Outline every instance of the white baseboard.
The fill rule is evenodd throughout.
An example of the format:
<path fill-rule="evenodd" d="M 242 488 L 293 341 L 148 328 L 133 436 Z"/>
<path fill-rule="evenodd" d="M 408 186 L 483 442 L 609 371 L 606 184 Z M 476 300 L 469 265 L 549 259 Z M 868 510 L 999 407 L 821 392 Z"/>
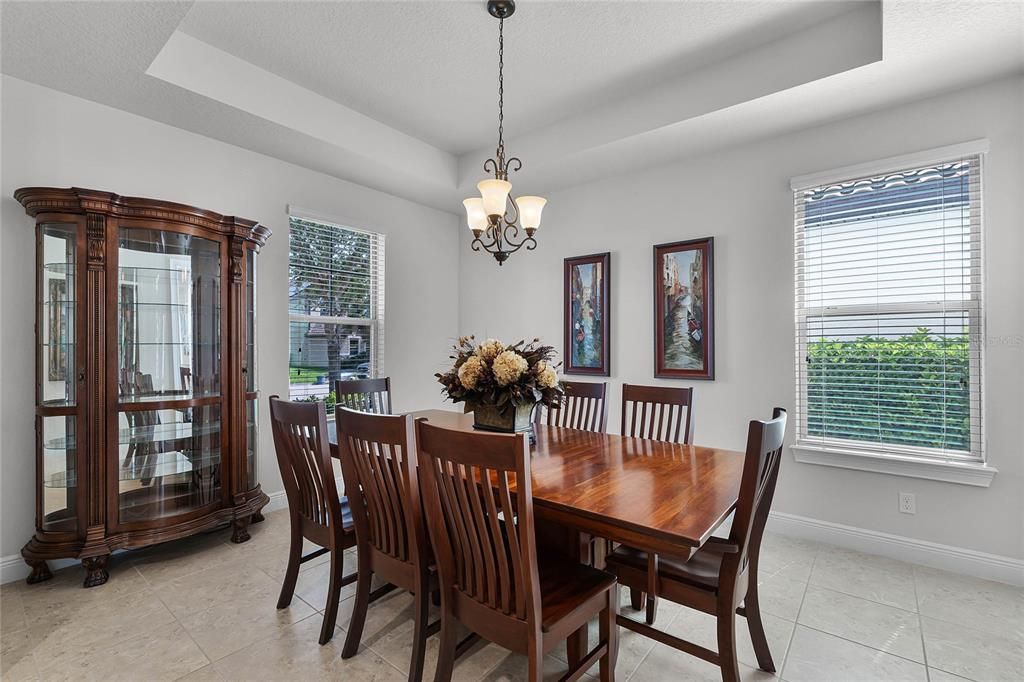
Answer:
<path fill-rule="evenodd" d="M 29 569 L 20 554 L 14 554 L 0 558 L 0 585 L 26 578 L 29 573 Z M 285 490 L 268 493 L 269 501 L 262 511 L 268 513 L 286 508 L 287 502 Z M 67 558 L 47 561 L 49 567 L 52 572 L 80 563 L 78 559 Z"/>
<path fill-rule="evenodd" d="M 287 508 L 287 498 L 284 490 L 280 490 L 272 493 L 268 493 L 269 501 L 262 511 L 264 513 L 268 513 Z"/>
<path fill-rule="evenodd" d="M 948 571 L 1024 587 L 1024 560 L 936 543 L 779 512 L 770 512 L 767 529 L 772 532 L 828 544 Z"/>

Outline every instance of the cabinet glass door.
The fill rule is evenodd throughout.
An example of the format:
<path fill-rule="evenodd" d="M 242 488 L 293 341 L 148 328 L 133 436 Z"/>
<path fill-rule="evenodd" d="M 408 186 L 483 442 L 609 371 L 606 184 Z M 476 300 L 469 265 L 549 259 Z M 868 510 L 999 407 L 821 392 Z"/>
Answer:
<path fill-rule="evenodd" d="M 220 242 L 181 233 L 140 228 L 119 229 L 117 342 L 119 373 L 119 519 L 125 524 L 180 514 L 221 500 L 221 311 L 222 295 Z"/>
<path fill-rule="evenodd" d="M 76 526 L 76 439 L 78 370 L 76 360 L 77 224 L 59 223 L 43 223 L 38 228 L 38 284 L 37 337 L 39 345 L 37 370 L 38 404 L 37 431 L 41 445 L 42 527 L 47 530 L 74 531 Z"/>

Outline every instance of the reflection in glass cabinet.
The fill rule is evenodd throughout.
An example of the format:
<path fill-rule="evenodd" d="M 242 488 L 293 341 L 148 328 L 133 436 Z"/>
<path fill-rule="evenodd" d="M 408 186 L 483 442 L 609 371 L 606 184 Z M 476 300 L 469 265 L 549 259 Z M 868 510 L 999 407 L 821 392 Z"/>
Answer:
<path fill-rule="evenodd" d="M 157 410 L 136 410 L 119 413 L 119 501 L 121 521 L 127 523 L 178 514 L 219 501 L 221 493 L 221 431 L 219 406 L 212 406 Z"/>
<path fill-rule="evenodd" d="M 76 478 L 76 416 L 41 416 L 42 464 L 42 500 L 43 526 L 54 531 L 73 531 L 76 526 L 76 512 L 75 507 L 77 482 Z"/>
<path fill-rule="evenodd" d="M 118 326 L 119 392 L 121 400 L 135 402 L 213 396 L 220 392 L 221 285 L 219 244 L 215 241 L 181 233 L 121 228 L 119 236 L 118 267 Z"/>
<path fill-rule="evenodd" d="M 76 402 L 75 321 L 76 283 L 76 224 L 51 224 L 41 224 L 39 249 L 40 265 L 38 269 L 40 298 L 37 325 L 41 351 L 38 355 L 40 365 L 39 370 L 40 400 L 44 404 L 54 406 L 73 406 Z"/>
<path fill-rule="evenodd" d="M 220 243 L 190 234 L 134 228 L 120 228 L 118 245 L 118 327 L 119 395 L 122 405 L 173 400 L 191 400 L 216 396 L 220 390 L 221 358 L 221 272 Z M 220 489 L 220 406 L 201 407 L 180 403 L 172 409 L 122 411 L 119 424 L 122 435 L 119 486 L 121 521 L 126 523 L 171 515 L 217 502 Z"/>

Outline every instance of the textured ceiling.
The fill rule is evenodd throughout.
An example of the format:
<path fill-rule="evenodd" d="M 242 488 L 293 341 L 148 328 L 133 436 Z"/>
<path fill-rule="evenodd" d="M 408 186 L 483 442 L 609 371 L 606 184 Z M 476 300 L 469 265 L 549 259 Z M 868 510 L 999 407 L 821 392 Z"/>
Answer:
<path fill-rule="evenodd" d="M 0 1 L 0 67 L 5 74 L 146 117 L 445 210 L 459 212 L 461 195 L 480 174 L 480 163 L 494 149 L 496 22 L 485 13 L 482 0 L 467 2 L 21 2 Z M 814 125 L 1024 71 L 1024 0 L 887 0 L 881 3 L 793 2 L 522 2 L 507 27 L 507 145 L 526 165 L 516 179 L 518 192 L 541 193 L 597 177 L 666 162 L 685 154 Z M 214 92 L 146 74 L 168 45 L 182 35 L 203 41 L 225 58 L 202 65 L 209 72 L 233 60 L 263 75 L 253 81 L 287 83 L 330 105 L 293 113 L 246 107 L 238 94 L 248 81 Z M 426 143 L 436 147 L 437 168 L 458 167 L 457 171 L 432 174 L 415 170 L 400 150 Z M 367 126 L 348 125 L 360 115 L 373 118 L 388 150 L 373 150 Z M 840 59 L 838 53 L 864 43 L 864 54 Z M 263 90 L 265 104 L 279 106 L 281 97 Z M 331 134 L 319 133 L 298 113 L 327 127 Z M 874 13 L 874 24 L 849 18 Z"/>
<path fill-rule="evenodd" d="M 188 13 L 178 30 L 454 154 L 490 144 L 496 133 L 497 21 L 487 14 L 484 2 L 221 2 L 199 1 Z M 694 69 L 851 9 L 851 2 L 717 1 L 713 2 L 521 2 L 505 27 L 507 131 L 521 135 L 620 98 L 684 71 Z"/>

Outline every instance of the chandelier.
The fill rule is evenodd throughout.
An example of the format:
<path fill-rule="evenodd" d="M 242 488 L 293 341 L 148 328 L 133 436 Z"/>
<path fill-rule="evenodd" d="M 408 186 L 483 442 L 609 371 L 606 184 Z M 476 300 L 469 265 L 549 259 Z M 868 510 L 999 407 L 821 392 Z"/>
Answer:
<path fill-rule="evenodd" d="M 498 54 L 498 141 L 495 156 L 484 162 L 484 172 L 493 173 L 494 177 L 483 180 L 476 184 L 481 196 L 464 200 L 468 226 L 475 236 L 471 246 L 474 251 L 483 250 L 492 254 L 500 266 L 512 254 L 525 246 L 527 250 L 534 250 L 537 244 L 534 236 L 540 225 L 542 211 L 547 200 L 536 196 L 521 196 L 512 201 L 508 200 L 512 186 L 508 179 L 508 170 L 519 171 L 523 165 L 519 158 L 511 157 L 506 159 L 503 138 L 503 55 L 504 47 L 503 28 L 504 20 L 515 12 L 514 0 L 489 0 L 487 6 L 489 13 L 499 20 Z"/>

